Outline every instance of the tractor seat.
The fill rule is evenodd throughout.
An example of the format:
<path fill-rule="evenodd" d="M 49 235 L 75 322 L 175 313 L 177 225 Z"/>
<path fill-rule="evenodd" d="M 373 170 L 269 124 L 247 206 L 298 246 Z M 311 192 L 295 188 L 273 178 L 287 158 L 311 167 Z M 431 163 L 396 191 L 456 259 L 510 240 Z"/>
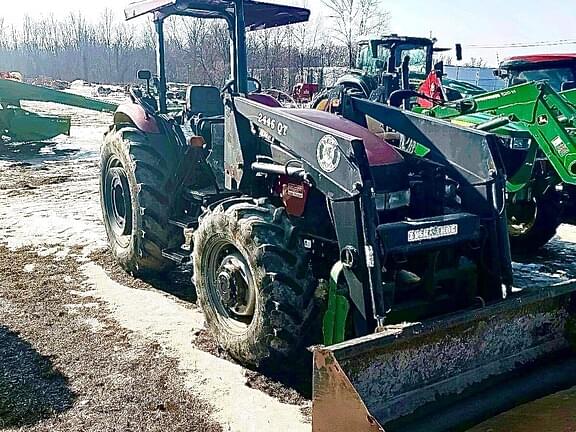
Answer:
<path fill-rule="evenodd" d="M 186 116 L 191 122 L 192 129 L 195 134 L 203 137 L 207 145 L 211 147 L 212 143 L 212 130 L 214 125 L 220 125 L 224 123 L 224 106 L 220 92 L 218 88 L 214 86 L 198 85 L 192 85 L 188 87 L 186 97 Z"/>

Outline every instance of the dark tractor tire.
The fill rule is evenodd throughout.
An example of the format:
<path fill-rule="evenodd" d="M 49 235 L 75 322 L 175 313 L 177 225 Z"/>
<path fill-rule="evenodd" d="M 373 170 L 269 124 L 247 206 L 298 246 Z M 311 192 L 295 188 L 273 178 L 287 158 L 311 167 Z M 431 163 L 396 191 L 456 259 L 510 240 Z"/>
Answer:
<path fill-rule="evenodd" d="M 146 134 L 132 127 L 114 128 L 106 134 L 101 151 L 100 178 L 100 198 L 105 228 L 108 236 L 110 250 L 117 261 L 125 270 L 137 276 L 151 275 L 167 271 L 173 266 L 173 262 L 162 257 L 162 250 L 177 247 L 183 243 L 183 231 L 168 224 L 168 219 L 176 203 L 179 180 L 177 174 L 182 158 L 182 151 L 169 144 L 162 134 Z"/>
<path fill-rule="evenodd" d="M 535 252 L 549 242 L 556 234 L 557 228 L 561 224 L 562 208 L 561 198 L 558 194 L 552 193 L 533 198 L 532 202 L 528 203 L 512 204 L 508 204 L 507 209 L 509 235 L 511 248 L 513 253 L 523 255 L 530 254 Z"/>
<path fill-rule="evenodd" d="M 318 281 L 313 278 L 306 251 L 294 235 L 294 228 L 283 208 L 277 208 L 263 201 L 237 199 L 220 205 L 203 218 L 195 235 L 194 246 L 194 277 L 198 298 L 205 314 L 207 325 L 220 346 L 234 358 L 247 366 L 279 372 L 283 371 L 305 357 L 306 344 L 315 342 L 318 319 L 315 296 Z"/>

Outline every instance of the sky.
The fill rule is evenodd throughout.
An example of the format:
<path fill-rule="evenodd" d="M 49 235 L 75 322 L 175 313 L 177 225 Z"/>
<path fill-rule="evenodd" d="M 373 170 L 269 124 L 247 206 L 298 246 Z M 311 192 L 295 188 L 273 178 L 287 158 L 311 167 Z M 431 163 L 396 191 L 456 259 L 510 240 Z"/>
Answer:
<path fill-rule="evenodd" d="M 472 46 L 499 46 L 512 43 L 521 44 L 529 44 L 534 42 L 567 40 L 576 42 L 576 8 L 571 5 L 572 0 L 467 0 L 382 0 L 383 7 L 391 13 L 391 31 L 402 35 L 423 36 L 432 36 L 438 39 L 438 46 L 453 47 L 457 42 L 463 45 L 465 59 L 482 57 L 490 66 L 496 66 L 498 61 L 515 54 L 557 52 L 576 52 L 576 43 L 564 45 L 506 49 L 501 48 L 479 49 Z M 104 8 L 110 8 L 120 15 L 129 0 L 103 0 L 89 1 L 67 0 L 27 0 L 21 3 L 14 2 L 10 8 L 3 8 L 0 14 L 8 23 L 17 23 L 26 14 L 33 16 L 52 12 L 57 16 L 65 15 L 72 11 L 81 11 L 87 16 L 97 18 Z M 321 0 L 308 0 L 308 5 L 316 16 L 321 16 L 324 9 L 321 5 Z M 271 0 L 280 3 L 300 5 L 303 0 Z"/>

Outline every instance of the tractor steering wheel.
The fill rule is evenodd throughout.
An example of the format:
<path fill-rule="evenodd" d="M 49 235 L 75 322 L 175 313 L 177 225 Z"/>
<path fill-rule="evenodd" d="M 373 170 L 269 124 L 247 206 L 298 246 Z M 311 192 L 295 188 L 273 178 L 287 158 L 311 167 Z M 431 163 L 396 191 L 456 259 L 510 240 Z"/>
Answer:
<path fill-rule="evenodd" d="M 260 81 L 255 78 L 251 77 L 249 77 L 248 80 L 249 82 L 253 82 L 255 84 L 256 90 L 255 89 L 254 93 L 261 93 L 262 91 L 262 85 Z"/>
<path fill-rule="evenodd" d="M 231 93 L 232 87 L 235 83 L 235 80 L 233 79 L 229 79 L 224 85 L 221 90 L 222 95 L 223 94 L 229 92 L 227 93 Z"/>
<path fill-rule="evenodd" d="M 235 79 L 231 79 L 225 83 L 221 90 L 221 93 L 231 92 L 232 88 L 235 83 Z M 255 93 L 260 93 L 262 90 L 262 86 L 259 80 L 255 79 L 256 78 L 249 77 L 248 80 L 254 83 L 256 88 Z"/>

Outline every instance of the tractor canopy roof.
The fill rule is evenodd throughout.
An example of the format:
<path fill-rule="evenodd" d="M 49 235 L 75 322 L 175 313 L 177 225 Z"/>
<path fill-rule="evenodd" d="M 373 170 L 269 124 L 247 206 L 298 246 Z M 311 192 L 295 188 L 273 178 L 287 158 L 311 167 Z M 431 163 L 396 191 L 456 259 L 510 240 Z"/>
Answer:
<path fill-rule="evenodd" d="M 505 60 L 500 64 L 500 68 L 505 69 L 527 69 L 540 67 L 545 64 L 550 67 L 554 67 L 555 64 L 560 63 L 576 63 L 576 54 L 539 54 L 535 55 L 527 55 L 511 57 Z"/>
<path fill-rule="evenodd" d="M 125 15 L 128 20 L 150 13 L 154 13 L 156 18 L 162 18 L 174 15 L 187 16 L 201 18 L 221 18 L 228 19 L 234 16 L 234 5 L 237 0 L 142 0 L 128 5 L 125 10 Z M 256 30 L 276 27 L 308 21 L 310 14 L 309 9 L 261 2 L 254 0 L 244 0 L 245 23 L 248 30 Z"/>
<path fill-rule="evenodd" d="M 392 35 L 376 36 L 364 36 L 359 39 L 358 42 L 361 45 L 366 45 L 370 43 L 377 43 L 383 45 L 390 46 L 393 44 L 407 44 L 419 46 L 428 46 L 432 45 L 437 41 L 434 39 L 420 37 L 404 36 L 400 36 L 396 34 L 390 34 Z"/>

